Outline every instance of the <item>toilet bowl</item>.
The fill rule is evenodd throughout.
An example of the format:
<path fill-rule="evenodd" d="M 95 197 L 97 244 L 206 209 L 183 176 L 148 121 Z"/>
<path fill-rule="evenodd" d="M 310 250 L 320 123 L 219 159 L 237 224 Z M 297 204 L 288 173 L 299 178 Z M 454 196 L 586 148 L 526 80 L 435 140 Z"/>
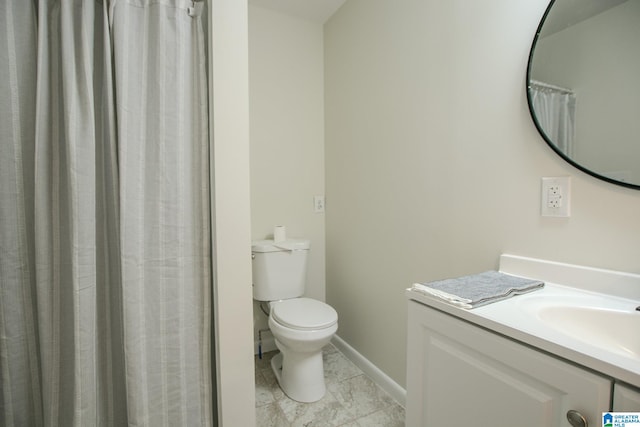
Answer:
<path fill-rule="evenodd" d="M 322 354 L 322 349 L 331 339 L 337 330 L 337 314 L 332 307 L 322 302 L 308 298 L 294 298 L 270 303 L 269 326 L 274 336 L 276 345 L 280 351 L 271 361 L 273 371 L 282 389 L 291 399 L 301 402 L 313 402 L 322 398 L 326 391 Z"/>

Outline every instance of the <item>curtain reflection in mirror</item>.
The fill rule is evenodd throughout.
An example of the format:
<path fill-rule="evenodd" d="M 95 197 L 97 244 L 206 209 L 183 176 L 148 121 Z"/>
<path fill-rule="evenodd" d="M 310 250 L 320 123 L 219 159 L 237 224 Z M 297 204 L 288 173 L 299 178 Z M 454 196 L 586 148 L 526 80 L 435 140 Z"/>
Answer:
<path fill-rule="evenodd" d="M 540 126 L 544 131 L 549 140 L 553 141 L 558 149 L 568 157 L 572 157 L 574 153 L 575 117 L 576 105 L 576 96 L 571 90 L 541 82 L 531 80 L 529 87 L 531 101 L 536 112 L 536 117 Z"/>

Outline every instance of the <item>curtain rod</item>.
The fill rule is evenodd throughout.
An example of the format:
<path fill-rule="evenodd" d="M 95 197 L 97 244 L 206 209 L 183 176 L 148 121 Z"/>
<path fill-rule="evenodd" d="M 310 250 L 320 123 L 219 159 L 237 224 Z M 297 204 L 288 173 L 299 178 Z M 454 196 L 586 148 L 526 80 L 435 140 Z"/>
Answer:
<path fill-rule="evenodd" d="M 535 80 L 530 80 L 530 84 L 529 87 L 536 86 L 541 88 L 550 89 L 558 91 L 569 94 L 574 94 L 573 90 L 554 85 Z"/>

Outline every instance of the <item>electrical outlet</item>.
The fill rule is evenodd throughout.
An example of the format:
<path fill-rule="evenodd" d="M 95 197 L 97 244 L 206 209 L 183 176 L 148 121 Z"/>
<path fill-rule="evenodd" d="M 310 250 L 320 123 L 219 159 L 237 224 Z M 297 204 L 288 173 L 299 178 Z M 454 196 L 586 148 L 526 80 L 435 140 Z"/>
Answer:
<path fill-rule="evenodd" d="M 570 177 L 542 177 L 541 202 L 541 215 L 551 217 L 570 217 Z"/>
<path fill-rule="evenodd" d="M 559 185 L 550 185 L 547 190 L 547 208 L 561 208 L 563 203 L 563 196 L 561 188 Z"/>

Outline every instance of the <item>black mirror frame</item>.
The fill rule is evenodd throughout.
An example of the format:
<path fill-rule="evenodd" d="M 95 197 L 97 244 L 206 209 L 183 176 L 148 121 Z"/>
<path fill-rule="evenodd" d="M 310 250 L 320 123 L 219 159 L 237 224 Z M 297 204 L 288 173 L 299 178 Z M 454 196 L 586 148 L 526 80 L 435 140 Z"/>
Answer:
<path fill-rule="evenodd" d="M 598 179 L 620 186 L 640 190 L 640 185 L 616 180 L 605 176 L 591 170 L 579 164 L 564 153 L 558 148 L 554 142 L 550 140 L 541 126 L 536 116 L 534 109 L 530 92 L 531 73 L 532 63 L 536 45 L 541 31 L 546 19 L 556 0 L 551 0 L 544 13 L 535 33 L 531 47 L 528 60 L 526 75 L 525 87 L 527 98 L 528 107 L 533 121 L 539 133 L 551 149 L 563 159 L 576 168 Z"/>

